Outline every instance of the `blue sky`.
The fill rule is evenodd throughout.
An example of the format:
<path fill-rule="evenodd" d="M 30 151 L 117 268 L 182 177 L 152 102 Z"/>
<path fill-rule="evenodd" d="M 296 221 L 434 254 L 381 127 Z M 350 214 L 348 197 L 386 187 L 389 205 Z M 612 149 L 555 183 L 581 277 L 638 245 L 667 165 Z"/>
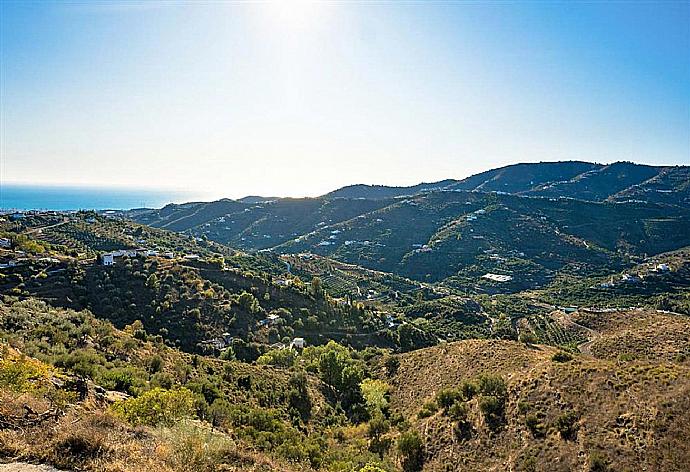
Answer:
<path fill-rule="evenodd" d="M 690 164 L 690 5 L 686 2 L 332 2 L 328 3 L 290 2 L 237 3 L 225 2 L 3 2 L 1 7 L 2 181 L 9 182 L 180 188 L 215 196 L 272 195 L 317 195 L 348 183 L 406 184 L 466 176 L 479 171 L 516 162 L 575 159 L 602 162 L 625 160 L 654 164 Z"/>

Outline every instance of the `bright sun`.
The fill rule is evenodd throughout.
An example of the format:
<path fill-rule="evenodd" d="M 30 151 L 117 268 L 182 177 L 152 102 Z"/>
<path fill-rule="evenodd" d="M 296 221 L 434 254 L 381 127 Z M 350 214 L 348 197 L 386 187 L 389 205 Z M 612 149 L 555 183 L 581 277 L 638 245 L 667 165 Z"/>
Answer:
<path fill-rule="evenodd" d="M 314 28 L 321 22 L 322 22 L 328 8 L 328 4 L 321 2 L 301 0 L 284 0 L 282 1 L 271 1 L 261 4 L 266 16 L 271 21 L 273 28 L 289 31 L 302 31 Z"/>

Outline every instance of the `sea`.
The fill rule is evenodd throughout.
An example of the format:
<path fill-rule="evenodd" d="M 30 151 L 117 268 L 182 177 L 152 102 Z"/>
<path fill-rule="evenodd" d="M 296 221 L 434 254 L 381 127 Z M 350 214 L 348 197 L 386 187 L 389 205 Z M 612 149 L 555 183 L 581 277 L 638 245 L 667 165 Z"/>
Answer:
<path fill-rule="evenodd" d="M 192 192 L 180 191 L 141 189 L 55 186 L 13 184 L 0 183 L 0 210 L 6 211 L 17 210 L 53 210 L 57 211 L 80 210 L 121 210 L 139 208 L 160 208 L 169 203 L 181 203 L 199 200 L 199 196 Z"/>

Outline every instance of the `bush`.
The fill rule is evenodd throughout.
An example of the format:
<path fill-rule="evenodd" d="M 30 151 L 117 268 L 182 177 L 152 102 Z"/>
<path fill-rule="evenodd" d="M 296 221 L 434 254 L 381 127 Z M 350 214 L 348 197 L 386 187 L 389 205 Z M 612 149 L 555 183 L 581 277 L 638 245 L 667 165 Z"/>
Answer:
<path fill-rule="evenodd" d="M 503 398 L 489 395 L 490 396 L 482 396 L 479 402 L 480 411 L 481 411 L 487 424 L 490 429 L 496 429 L 503 422 L 504 408 L 505 407 Z"/>
<path fill-rule="evenodd" d="M 387 410 L 389 401 L 387 397 L 390 386 L 381 380 L 371 379 L 365 379 L 360 385 L 363 397 L 368 411 L 371 416 L 381 414 Z"/>
<path fill-rule="evenodd" d="M 415 431 L 409 431 L 401 434 L 398 439 L 397 444 L 397 451 L 402 455 L 403 469 L 407 471 L 419 470 L 423 462 L 423 444 L 420 435 Z"/>
<path fill-rule="evenodd" d="M 469 414 L 469 409 L 467 405 L 463 403 L 455 402 L 448 410 L 448 415 L 452 420 L 461 422 L 467 421 Z"/>
<path fill-rule="evenodd" d="M 191 391 L 185 388 L 166 390 L 159 388 L 155 388 L 137 397 L 115 403 L 112 408 L 115 413 L 134 425 L 171 425 L 183 418 L 194 415 L 195 396 Z"/>
<path fill-rule="evenodd" d="M 502 378 L 498 376 L 488 375 L 483 375 L 478 378 L 478 387 L 480 392 L 484 395 L 488 396 L 492 396 L 501 398 L 506 396 L 507 389 L 505 382 Z"/>
<path fill-rule="evenodd" d="M 562 363 L 571 361 L 574 357 L 569 353 L 563 351 L 559 351 L 552 356 L 552 361 Z"/>
<path fill-rule="evenodd" d="M 421 419 L 429 417 L 435 414 L 438 410 L 438 405 L 434 402 L 428 402 L 423 405 L 421 409 L 418 413 L 418 418 Z"/>
<path fill-rule="evenodd" d="M 570 411 L 561 415 L 556 419 L 555 426 L 558 431 L 563 439 L 570 439 L 574 437 L 577 432 L 578 427 L 576 423 L 577 423 L 579 417 L 574 411 Z"/>
<path fill-rule="evenodd" d="M 181 423 L 168 430 L 164 430 L 161 435 L 164 442 L 170 444 L 170 447 L 163 448 L 165 461 L 173 470 L 180 470 L 204 472 L 211 472 L 219 470 L 219 465 L 236 457 L 237 453 L 234 443 L 226 436 L 216 434 L 201 427 L 185 423 Z"/>
<path fill-rule="evenodd" d="M 536 335 L 530 331 L 524 331 L 526 332 L 522 332 L 519 336 L 519 341 L 525 344 L 535 344 L 539 341 Z"/>
<path fill-rule="evenodd" d="M 213 426 L 219 427 L 224 426 L 229 422 L 233 410 L 231 404 L 227 400 L 218 398 L 213 401 L 208 410 L 209 418 Z"/>
<path fill-rule="evenodd" d="M 269 351 L 262 355 L 257 360 L 257 364 L 264 365 L 270 365 L 288 368 L 294 366 L 298 355 L 291 349 L 277 349 Z"/>
<path fill-rule="evenodd" d="M 525 419 L 525 424 L 526 426 L 534 437 L 539 437 L 543 436 L 543 426 L 540 421 L 538 417 L 534 414 L 528 414 Z"/>
<path fill-rule="evenodd" d="M 590 456 L 589 461 L 589 472 L 605 472 L 609 470 L 608 464 L 604 456 L 597 452 L 593 452 Z"/>
<path fill-rule="evenodd" d="M 464 400 L 467 401 L 471 400 L 478 392 L 478 388 L 476 384 L 472 382 L 468 381 L 463 381 L 460 387 L 461 394 Z"/>
<path fill-rule="evenodd" d="M 154 374 L 157 373 L 161 371 L 164 363 L 163 359 L 159 355 L 155 355 L 150 359 L 149 364 L 149 371 Z"/>
<path fill-rule="evenodd" d="M 396 374 L 398 370 L 400 365 L 400 359 L 394 356 L 387 356 L 384 362 L 384 365 L 386 369 L 387 375 L 391 376 Z"/>
<path fill-rule="evenodd" d="M 436 395 L 435 400 L 438 405 L 445 410 L 448 410 L 461 396 L 461 392 L 456 389 L 449 388 L 440 390 Z"/>

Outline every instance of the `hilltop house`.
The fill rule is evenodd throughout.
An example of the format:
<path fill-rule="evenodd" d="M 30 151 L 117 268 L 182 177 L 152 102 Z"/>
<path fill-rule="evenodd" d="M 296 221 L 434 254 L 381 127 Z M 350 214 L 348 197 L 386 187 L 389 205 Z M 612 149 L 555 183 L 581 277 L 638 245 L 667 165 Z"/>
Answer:
<path fill-rule="evenodd" d="M 265 319 L 261 320 L 257 323 L 261 326 L 271 326 L 277 322 L 280 318 L 280 316 L 276 314 L 269 314 Z"/>

